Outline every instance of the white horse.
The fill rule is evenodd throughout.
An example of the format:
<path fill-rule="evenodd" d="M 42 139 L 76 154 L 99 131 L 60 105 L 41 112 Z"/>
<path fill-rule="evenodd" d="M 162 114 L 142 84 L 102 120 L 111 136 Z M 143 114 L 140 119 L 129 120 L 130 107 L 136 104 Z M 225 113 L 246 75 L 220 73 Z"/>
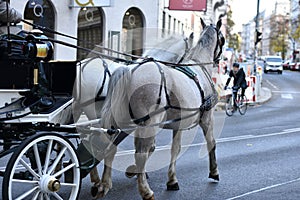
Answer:
<path fill-rule="evenodd" d="M 108 82 L 110 75 L 119 67 L 124 65 L 124 63 L 119 63 L 114 61 L 110 59 L 106 59 L 98 57 L 94 57 L 92 58 L 88 58 L 80 62 L 80 72 L 76 80 L 76 86 L 73 91 L 75 98 L 73 105 L 73 113 L 74 121 L 77 121 L 83 111 L 90 120 L 99 118 L 99 111 L 102 107 L 103 101 L 106 95 Z M 166 62 L 175 63 L 181 62 L 191 48 L 193 41 L 193 33 L 188 38 L 181 36 L 172 36 L 167 38 L 161 41 L 153 47 L 146 50 L 142 57 L 151 57 L 157 60 Z"/>
<path fill-rule="evenodd" d="M 125 133 L 121 132 L 123 136 L 134 131 L 135 141 L 135 160 L 139 193 L 143 199 L 154 199 L 154 194 L 148 184 L 145 172 L 145 165 L 155 146 L 155 135 L 160 127 L 173 130 L 173 141 L 171 151 L 171 161 L 168 172 L 167 188 L 170 190 L 175 190 L 179 189 L 175 169 L 176 160 L 181 148 L 181 139 L 182 131 L 199 124 L 202 129 L 207 143 L 207 147 L 209 154 L 209 177 L 219 181 L 219 174 L 215 155 L 216 143 L 213 134 L 213 127 L 214 121 L 212 108 L 215 104 L 217 100 L 217 95 L 211 79 L 211 69 L 215 61 L 219 59 L 225 41 L 223 36 L 220 31 L 221 21 L 220 19 L 216 26 L 211 25 L 207 26 L 201 18 L 203 30 L 196 46 L 192 48 L 187 57 L 183 63 L 189 66 L 193 72 L 190 77 L 181 72 L 188 66 L 183 66 L 180 71 L 157 62 L 145 62 L 130 68 L 123 67 L 116 70 L 113 74 L 110 80 L 108 93 L 101 114 L 101 127 L 106 128 L 113 128 L 129 131 Z M 101 183 L 99 187 L 99 196 L 105 195 L 112 186 L 111 173 L 111 166 L 116 150 L 116 146 L 112 145 L 110 149 L 104 158 L 106 163 Z M 117 136 L 113 136 L 106 134 L 107 138 L 118 140 Z"/>
<path fill-rule="evenodd" d="M 73 95 L 75 99 L 72 106 L 74 122 L 77 122 L 83 111 L 89 120 L 100 119 L 100 110 L 102 109 L 103 103 L 107 93 L 108 85 L 108 81 L 112 73 L 118 68 L 125 65 L 122 63 L 114 62 L 113 60 L 96 57 L 86 59 L 80 62 L 80 72 L 78 75 L 74 89 Z M 150 57 L 164 62 L 177 63 L 181 62 L 193 44 L 193 32 L 188 38 L 175 35 L 163 40 L 146 50 L 142 57 Z M 84 178 L 89 171 L 90 171 L 91 182 L 96 185 L 100 183 L 99 175 L 96 167 L 91 170 L 82 171 L 82 175 Z M 78 148 L 79 156 L 83 160 L 87 159 L 85 154 L 88 154 L 83 147 Z"/>

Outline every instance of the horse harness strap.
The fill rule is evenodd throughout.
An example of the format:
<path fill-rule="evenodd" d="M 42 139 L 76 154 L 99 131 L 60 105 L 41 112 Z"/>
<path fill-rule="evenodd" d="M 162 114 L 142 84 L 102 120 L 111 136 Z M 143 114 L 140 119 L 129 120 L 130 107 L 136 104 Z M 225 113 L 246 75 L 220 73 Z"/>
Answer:
<path fill-rule="evenodd" d="M 111 74 L 111 72 L 109 71 L 107 62 L 105 60 L 101 59 L 103 64 L 104 69 L 104 73 L 102 82 L 101 86 L 98 91 L 95 97 L 95 98 L 90 99 L 82 103 L 80 103 L 80 107 L 85 107 L 90 105 L 94 103 L 99 101 L 103 101 L 105 100 L 105 96 L 101 96 L 102 92 L 103 92 L 105 83 L 106 82 L 107 74 L 110 78 Z M 93 60 L 93 59 L 97 59 L 95 58 L 94 58 L 90 60 L 87 64 Z M 84 68 L 86 66 L 85 64 Z"/>
<path fill-rule="evenodd" d="M 107 75 L 108 75 L 110 78 L 111 74 L 108 68 L 108 65 L 105 60 L 102 59 L 102 61 L 104 69 L 104 75 L 103 79 L 102 84 L 96 96 L 95 100 L 96 102 L 97 98 L 101 97 L 101 95 L 103 91 Z"/>
<path fill-rule="evenodd" d="M 170 120 L 155 124 L 150 125 L 152 126 L 165 125 L 173 123 L 192 117 L 196 115 L 200 112 L 200 119 L 201 119 L 204 112 L 204 111 L 208 111 L 217 104 L 217 94 L 214 87 L 213 83 L 211 81 L 211 85 L 213 89 L 213 94 L 210 95 L 206 97 L 204 97 L 204 92 L 200 85 L 199 81 L 197 77 L 197 74 L 193 72 L 190 68 L 186 67 L 178 67 L 180 66 L 172 67 L 180 71 L 185 74 L 190 78 L 194 80 L 200 92 L 202 100 L 202 105 L 198 108 L 184 108 L 176 106 L 171 105 L 170 97 L 168 93 L 167 88 L 166 80 L 164 71 L 160 65 L 154 60 L 150 58 L 145 60 L 135 67 L 132 71 L 132 73 L 140 66 L 145 63 L 148 62 L 153 61 L 156 65 L 158 68 L 161 75 L 161 82 L 159 91 L 159 95 L 156 102 L 157 106 L 157 109 L 148 114 L 143 117 L 136 119 L 134 116 L 130 103 L 129 104 L 129 112 L 132 119 L 135 124 L 144 125 L 142 124 L 151 118 L 151 117 L 163 112 L 169 109 L 173 109 L 194 112 L 190 114 L 189 115 Z M 164 90 L 166 98 L 167 104 L 166 106 L 159 108 L 158 107 L 161 102 L 162 89 L 163 90 Z M 205 71 L 205 74 L 210 81 L 209 77 L 209 75 L 207 71 Z"/>

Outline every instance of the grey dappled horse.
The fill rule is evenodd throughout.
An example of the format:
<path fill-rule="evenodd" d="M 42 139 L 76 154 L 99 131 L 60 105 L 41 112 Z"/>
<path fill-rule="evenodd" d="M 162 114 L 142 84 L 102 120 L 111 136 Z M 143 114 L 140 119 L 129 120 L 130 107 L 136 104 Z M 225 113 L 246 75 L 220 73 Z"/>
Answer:
<path fill-rule="evenodd" d="M 80 62 L 81 63 L 80 72 L 78 75 L 76 82 L 77 87 L 75 87 L 74 93 L 75 99 L 73 105 L 73 113 L 74 121 L 77 121 L 83 111 L 90 120 L 99 118 L 99 110 L 101 110 L 104 98 L 106 96 L 107 90 L 108 81 L 111 73 L 112 73 L 119 67 L 125 65 L 122 63 L 115 62 L 109 59 L 105 59 L 97 57 L 92 58 L 88 58 Z M 188 39 L 182 36 L 172 36 L 165 39 L 156 44 L 151 48 L 146 50 L 142 57 L 151 57 L 157 60 L 173 63 L 178 63 L 184 58 L 191 47 L 193 42 L 193 35 L 192 33 Z"/>
<path fill-rule="evenodd" d="M 155 136 L 159 128 L 169 129 L 173 129 L 173 141 L 171 149 L 171 161 L 168 172 L 167 188 L 170 190 L 175 190 L 179 189 L 175 168 L 176 160 L 181 148 L 181 138 L 183 130 L 199 125 L 202 129 L 207 143 L 207 147 L 209 154 L 209 177 L 219 181 L 219 174 L 215 155 L 216 143 L 213 134 L 213 129 L 214 121 L 212 109 L 218 98 L 211 79 L 211 69 L 215 61 L 219 60 L 225 40 L 220 30 L 222 24 L 220 19 L 216 26 L 210 25 L 207 26 L 201 18 L 203 30 L 195 47 L 192 48 L 186 58 L 182 63 L 189 66 L 190 77 L 186 75 L 187 71 L 182 68 L 178 70 L 173 67 L 167 66 L 157 62 L 147 61 L 130 68 L 123 67 L 116 70 L 111 77 L 108 92 L 101 114 L 101 127 L 120 129 L 129 134 L 134 131 L 135 157 L 138 186 L 140 194 L 143 199 L 154 199 L 154 194 L 148 184 L 145 171 L 145 165 L 155 146 Z M 112 186 L 111 173 L 111 166 L 117 147 L 112 145 L 109 153 L 105 155 L 105 168 L 101 183 L 99 186 L 99 196 L 105 195 Z M 107 139 L 113 136 L 107 135 Z"/>
<path fill-rule="evenodd" d="M 75 89 L 73 95 L 75 99 L 73 103 L 73 117 L 75 122 L 77 122 L 83 111 L 89 120 L 98 119 L 100 116 L 100 111 L 103 105 L 103 101 L 107 93 L 108 81 L 111 74 L 118 68 L 125 64 L 115 62 L 109 59 L 105 59 L 97 57 L 93 58 L 89 58 L 81 61 L 80 73 L 78 75 L 74 89 Z M 180 63 L 187 54 L 191 47 L 193 42 L 193 33 L 187 38 L 182 36 L 176 35 L 163 39 L 153 46 L 146 50 L 142 57 L 151 57 L 157 60 L 173 63 Z M 92 183 L 99 184 L 100 180 L 96 167 L 90 173 Z"/>

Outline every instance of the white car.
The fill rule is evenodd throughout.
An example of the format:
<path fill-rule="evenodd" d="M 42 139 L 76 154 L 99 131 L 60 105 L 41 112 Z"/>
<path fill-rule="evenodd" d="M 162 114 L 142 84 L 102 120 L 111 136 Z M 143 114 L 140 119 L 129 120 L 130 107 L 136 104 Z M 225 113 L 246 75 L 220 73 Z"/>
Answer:
<path fill-rule="evenodd" d="M 282 74 L 283 68 L 282 64 L 282 60 L 280 56 L 265 56 L 264 61 L 264 73 L 267 73 L 271 71 L 273 72 L 277 72 L 278 74 Z"/>

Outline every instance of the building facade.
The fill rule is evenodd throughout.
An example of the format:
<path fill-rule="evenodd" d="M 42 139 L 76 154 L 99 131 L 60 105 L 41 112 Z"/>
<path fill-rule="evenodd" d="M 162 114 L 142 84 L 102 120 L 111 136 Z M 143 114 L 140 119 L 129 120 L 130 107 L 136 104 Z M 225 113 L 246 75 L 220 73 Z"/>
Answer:
<path fill-rule="evenodd" d="M 257 56 L 274 55 L 281 55 L 286 58 L 287 57 L 286 53 L 290 47 L 288 39 L 289 32 L 288 19 L 289 21 L 290 0 L 277 0 L 274 5 L 267 9 L 259 13 L 258 24 L 258 31 L 262 33 L 262 38 L 261 42 L 257 44 Z M 241 51 L 245 56 L 249 57 L 253 57 L 254 51 L 255 27 L 255 23 L 256 17 L 254 16 L 252 20 L 247 23 L 243 25 L 242 38 L 242 46 Z M 277 52 L 274 48 L 274 44 L 273 44 L 275 40 L 280 41 L 280 45 L 277 44 L 277 46 L 282 46 L 282 49 L 277 48 Z M 283 56 L 281 52 L 284 52 Z"/>
<path fill-rule="evenodd" d="M 23 18 L 28 21 L 53 30 L 62 33 L 78 38 L 79 41 L 51 33 L 45 33 L 49 37 L 75 45 L 91 49 L 97 44 L 119 51 L 137 55 L 141 55 L 147 44 L 151 43 L 153 38 L 158 37 L 165 37 L 172 34 L 185 34 L 187 37 L 190 32 L 196 32 L 196 36 L 201 30 L 200 21 L 200 17 L 203 17 L 207 23 L 215 23 L 218 18 L 226 15 L 226 1 L 222 0 L 207 0 L 207 12 L 177 11 L 172 11 L 168 9 L 169 0 L 124 0 L 120 1 L 114 0 L 94 0 L 90 1 L 86 0 L 10 0 L 11 6 L 23 14 Z M 59 44 L 55 44 L 54 60 L 81 60 L 88 56 L 87 52 L 64 46 Z M 23 23 L 23 29 L 28 30 L 33 29 L 28 25 Z"/>

